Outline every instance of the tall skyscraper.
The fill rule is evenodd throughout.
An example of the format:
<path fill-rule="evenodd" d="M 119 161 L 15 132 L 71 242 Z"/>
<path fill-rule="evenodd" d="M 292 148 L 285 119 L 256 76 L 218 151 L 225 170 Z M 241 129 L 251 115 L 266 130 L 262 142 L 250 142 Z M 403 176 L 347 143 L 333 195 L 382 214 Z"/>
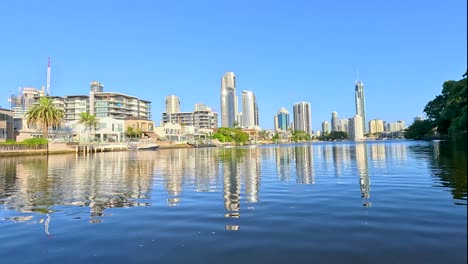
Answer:
<path fill-rule="evenodd" d="M 339 131 L 339 125 L 338 114 L 335 110 L 333 113 L 332 111 L 331 126 L 331 131 Z"/>
<path fill-rule="evenodd" d="M 254 93 L 251 91 L 242 90 L 242 126 L 247 127 L 253 127 L 258 125 L 258 119 L 256 99 Z"/>
<path fill-rule="evenodd" d="M 349 119 L 349 130 L 348 134 L 350 139 L 353 140 L 357 141 L 363 139 L 363 132 L 362 127 L 363 129 L 362 122 L 362 117 L 358 115 L 353 116 L 355 117 Z"/>
<path fill-rule="evenodd" d="M 286 108 L 282 107 L 278 112 L 275 118 L 276 121 L 275 130 L 281 130 L 286 131 L 289 127 L 289 112 Z"/>
<path fill-rule="evenodd" d="M 340 120 L 339 131 L 340 131 L 348 133 L 348 126 L 349 120 L 346 118 L 341 118 Z"/>
<path fill-rule="evenodd" d="M 166 112 L 167 113 L 179 113 L 180 111 L 180 100 L 178 96 L 172 95 L 170 95 L 165 98 Z"/>
<path fill-rule="evenodd" d="M 300 131 L 298 130 L 304 131 L 309 134 L 311 134 L 311 112 L 310 103 L 308 102 L 302 102 L 294 104 L 293 108 L 294 126 L 294 130 L 296 131 Z"/>
<path fill-rule="evenodd" d="M 322 121 L 322 131 L 323 135 L 330 133 L 330 123 L 328 121 L 324 121 L 323 123 Z"/>
<path fill-rule="evenodd" d="M 234 123 L 237 122 L 238 112 L 237 106 L 238 106 L 236 93 L 235 82 L 235 76 L 233 72 L 228 72 L 223 75 L 222 79 L 221 88 L 220 102 L 221 108 L 221 127 L 234 127 Z"/>
<path fill-rule="evenodd" d="M 357 80 L 355 84 L 355 97 L 356 115 L 360 116 L 362 120 L 362 131 L 365 135 L 366 133 L 366 120 L 365 103 L 364 86 L 362 81 Z"/>

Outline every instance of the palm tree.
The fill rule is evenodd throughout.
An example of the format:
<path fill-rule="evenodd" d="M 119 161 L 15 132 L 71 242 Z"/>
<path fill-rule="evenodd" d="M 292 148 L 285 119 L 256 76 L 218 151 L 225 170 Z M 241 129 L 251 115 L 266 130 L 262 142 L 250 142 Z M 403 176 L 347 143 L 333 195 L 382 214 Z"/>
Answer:
<path fill-rule="evenodd" d="M 27 119 L 27 123 L 30 125 L 35 125 L 43 130 L 43 136 L 46 140 L 48 137 L 48 132 L 49 128 L 51 128 L 55 126 L 59 126 L 62 122 L 64 117 L 64 111 L 55 107 L 51 98 L 45 97 L 41 97 L 38 102 L 38 103 L 33 105 L 26 113 Z"/>
<path fill-rule="evenodd" d="M 92 129 L 93 132 L 98 123 L 99 120 L 94 115 L 90 115 L 90 114 L 86 112 L 82 112 L 81 114 L 80 112 L 80 120 L 77 122 L 80 124 L 84 124 L 85 126 L 85 128 L 88 133 L 88 140 L 89 138 L 89 129 Z"/>

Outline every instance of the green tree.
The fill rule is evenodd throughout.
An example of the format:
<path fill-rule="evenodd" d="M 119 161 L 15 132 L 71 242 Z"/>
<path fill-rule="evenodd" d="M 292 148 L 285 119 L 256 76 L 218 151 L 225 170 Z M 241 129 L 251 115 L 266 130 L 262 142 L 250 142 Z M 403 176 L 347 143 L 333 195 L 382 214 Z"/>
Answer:
<path fill-rule="evenodd" d="M 57 127 L 63 122 L 64 114 L 63 110 L 56 108 L 53 104 L 53 100 L 49 98 L 45 97 L 41 97 L 37 103 L 30 107 L 26 114 L 28 124 L 37 126 L 38 128 L 42 130 L 43 137 L 47 139 L 48 137 L 48 131 L 50 128 Z"/>
<path fill-rule="evenodd" d="M 343 131 L 331 131 L 330 133 L 324 134 L 321 138 L 321 139 L 326 141 L 341 140 L 347 139 L 348 137 L 347 133 Z"/>
<path fill-rule="evenodd" d="M 442 92 L 441 94 L 437 96 L 425 106 L 424 110 L 429 120 L 433 122 L 437 130 L 441 135 L 445 135 L 451 138 L 462 138 L 466 137 L 467 125 L 467 82 L 466 77 L 458 81 L 454 81 L 452 80 L 444 82 Z"/>
<path fill-rule="evenodd" d="M 427 120 L 416 120 L 406 129 L 405 134 L 405 138 L 410 139 L 420 139 L 429 138 L 433 136 L 434 136 L 433 129 L 435 124 L 431 121 L 426 119 Z"/>
<path fill-rule="evenodd" d="M 249 134 L 243 131 L 239 128 L 232 128 L 220 127 L 217 132 L 213 134 L 212 138 L 217 139 L 221 142 L 225 143 L 226 142 L 234 142 L 237 144 L 243 144 L 249 141 Z"/>
<path fill-rule="evenodd" d="M 94 132 L 99 120 L 95 116 L 85 112 L 81 112 L 83 113 L 80 113 L 80 119 L 77 123 L 85 125 L 85 129 L 87 133 L 88 137 L 88 141 L 89 139 L 89 133 L 94 134 Z"/>
<path fill-rule="evenodd" d="M 292 133 L 291 139 L 296 142 L 303 141 L 309 141 L 311 138 L 309 134 L 304 131 L 300 130 L 297 130 Z"/>
<path fill-rule="evenodd" d="M 140 128 L 134 128 L 130 126 L 128 127 L 127 128 L 127 129 L 125 133 L 126 135 L 127 136 L 131 138 L 137 137 L 137 138 L 141 137 L 142 132 Z"/>

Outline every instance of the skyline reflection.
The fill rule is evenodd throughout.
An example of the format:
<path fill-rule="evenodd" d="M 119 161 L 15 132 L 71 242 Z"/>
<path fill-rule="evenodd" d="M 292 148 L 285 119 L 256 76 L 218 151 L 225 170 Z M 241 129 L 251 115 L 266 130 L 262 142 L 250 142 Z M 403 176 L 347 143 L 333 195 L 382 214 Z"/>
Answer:
<path fill-rule="evenodd" d="M 440 144 L 434 144 L 429 155 L 419 151 L 417 146 L 410 147 L 404 142 L 381 142 L 371 143 L 363 142 L 354 144 L 340 143 L 281 145 L 261 147 L 177 149 L 154 152 L 130 152 L 101 153 L 87 156 L 64 155 L 24 157 L 8 158 L 0 158 L 0 203 L 3 220 L 36 222 L 40 219 L 53 221 L 55 211 L 68 207 L 77 207 L 87 209 L 79 211 L 85 214 L 89 223 L 101 223 L 106 215 L 106 209 L 111 208 L 146 206 L 162 203 L 163 206 L 186 206 L 183 198 L 192 193 L 218 192 L 224 204 L 219 207 L 229 222 L 225 228 L 229 230 L 239 230 L 238 221 L 244 210 L 250 210 L 262 205 L 262 189 L 265 182 L 270 187 L 275 184 L 317 184 L 319 188 L 325 187 L 319 184 L 331 177 L 340 176 L 339 183 L 359 180 L 359 189 L 363 206 L 371 207 L 371 177 L 381 177 L 378 173 L 397 164 L 404 165 L 411 155 L 428 160 L 431 171 L 436 175 L 435 184 L 451 188 L 454 199 L 466 199 L 466 178 L 448 176 L 460 171 L 466 175 L 466 163 L 461 162 L 458 157 L 467 157 Z M 157 201 L 152 197 L 157 190 Z M 453 171 L 445 172 L 454 166 Z"/>
<path fill-rule="evenodd" d="M 361 194 L 361 198 L 363 198 L 363 207 L 371 207 L 370 196 L 370 182 L 368 168 L 367 143 L 357 143 L 355 146 L 355 152 L 356 162 L 359 178 L 360 188 Z"/>

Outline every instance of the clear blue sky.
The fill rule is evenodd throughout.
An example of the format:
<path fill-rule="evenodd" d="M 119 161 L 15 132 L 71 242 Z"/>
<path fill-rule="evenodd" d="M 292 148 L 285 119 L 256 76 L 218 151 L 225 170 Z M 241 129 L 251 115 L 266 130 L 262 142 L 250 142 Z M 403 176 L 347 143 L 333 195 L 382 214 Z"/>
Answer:
<path fill-rule="evenodd" d="M 467 67 L 467 8 L 465 0 L 398 1 L 370 0 L 366 1 L 258 0 L 223 1 L 219 0 L 177 1 L 108 1 L 0 1 L 0 84 L 0 106 L 8 108 L 8 92 L 17 92 L 18 86 L 39 88 L 46 83 L 47 56 L 51 56 L 52 64 L 51 94 L 59 96 L 75 94 L 88 94 L 90 81 L 97 80 L 104 84 L 105 91 L 120 92 L 152 101 L 153 120 L 158 124 L 164 108 L 164 97 L 173 94 L 181 97 L 181 111 L 192 111 L 195 103 L 205 103 L 219 111 L 219 98 L 221 77 L 227 70 L 236 73 L 238 96 L 243 89 L 254 91 L 259 102 L 260 124 L 263 128 L 273 128 L 273 116 L 283 106 L 292 111 L 292 104 L 302 101 L 310 101 L 312 110 L 312 125 L 314 130 L 321 130 L 321 121 L 330 120 L 332 111 L 337 111 L 340 118 L 354 115 L 354 85 L 357 67 L 365 88 L 367 120 L 378 118 L 390 122 L 404 120 L 408 125 L 414 117 L 420 115 L 426 103 L 440 93 L 443 81 L 451 79 L 460 80 Z"/>

